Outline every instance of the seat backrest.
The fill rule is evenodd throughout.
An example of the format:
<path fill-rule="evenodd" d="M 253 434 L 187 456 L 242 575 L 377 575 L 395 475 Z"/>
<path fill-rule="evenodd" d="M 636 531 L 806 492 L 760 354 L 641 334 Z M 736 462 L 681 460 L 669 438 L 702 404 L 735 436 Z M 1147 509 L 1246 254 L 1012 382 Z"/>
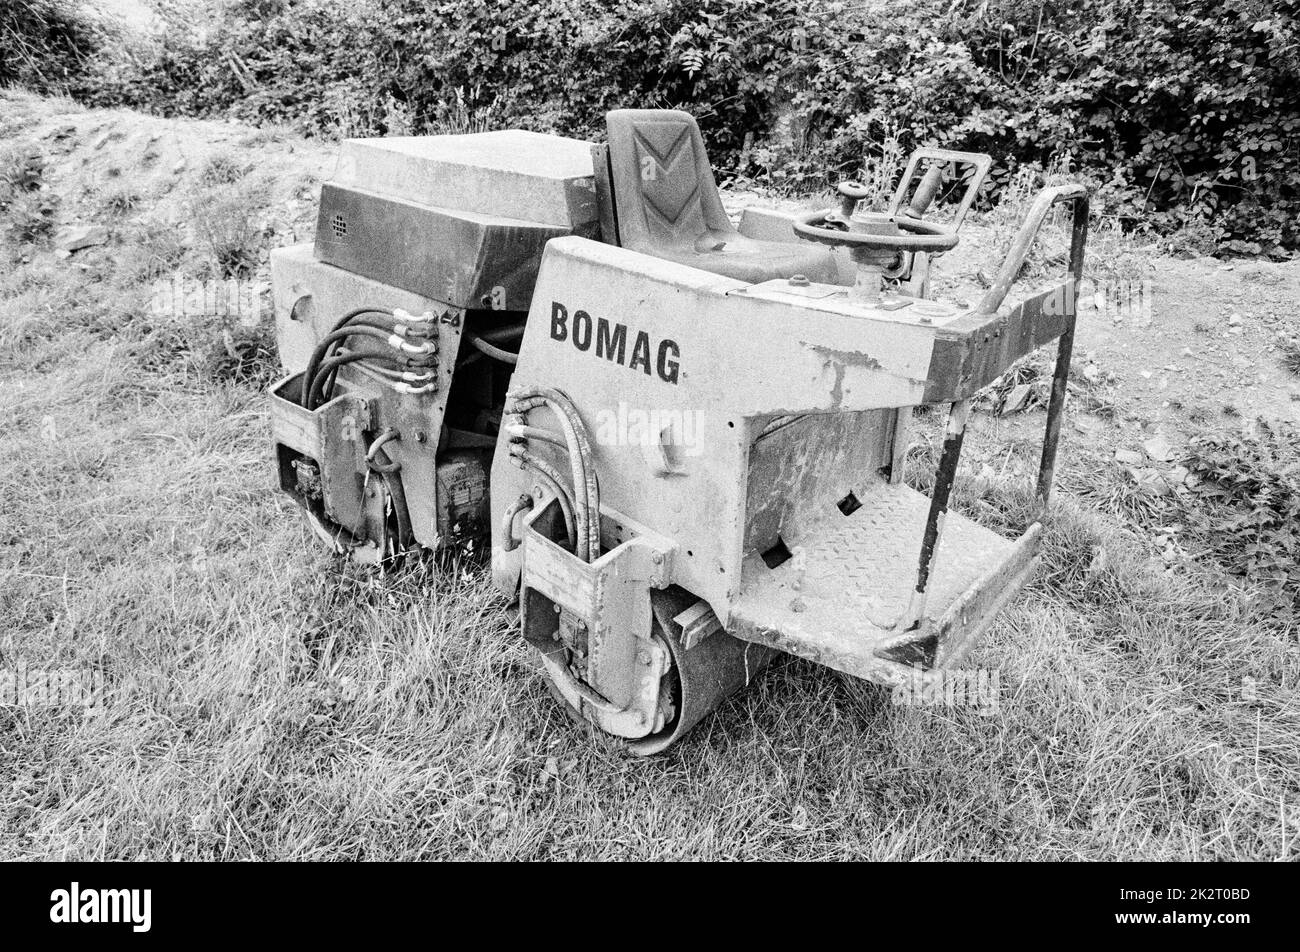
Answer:
<path fill-rule="evenodd" d="M 691 115 L 678 110 L 617 110 L 607 113 L 609 177 L 617 223 L 618 243 L 630 249 L 653 255 L 657 249 L 702 250 L 700 243 L 711 236 L 722 242 L 734 232 L 720 199 L 699 128 Z"/>

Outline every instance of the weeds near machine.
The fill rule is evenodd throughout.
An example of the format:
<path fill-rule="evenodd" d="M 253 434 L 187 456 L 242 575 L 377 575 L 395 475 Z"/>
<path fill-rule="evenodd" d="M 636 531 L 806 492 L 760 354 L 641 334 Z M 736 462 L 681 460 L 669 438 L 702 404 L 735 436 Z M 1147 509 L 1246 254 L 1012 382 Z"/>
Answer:
<path fill-rule="evenodd" d="M 163 221 L 150 217 L 145 217 L 135 223 L 126 234 L 120 271 L 123 279 L 129 283 L 139 283 L 155 281 L 175 274 L 185 259 L 189 249 L 183 229 L 174 222 Z"/>
<path fill-rule="evenodd" d="M 104 195 L 100 202 L 101 213 L 105 216 L 111 218 L 124 218 L 139 210 L 144 205 L 144 198 L 136 191 L 129 187 L 119 187 L 111 190 Z"/>
<path fill-rule="evenodd" d="M 265 229 L 261 221 L 262 210 L 266 201 L 264 188 L 260 183 L 244 180 L 232 185 L 201 187 L 195 190 L 188 204 L 197 244 L 206 251 L 213 271 L 218 278 L 243 278 L 252 274 L 266 253 L 267 247 Z"/>
<path fill-rule="evenodd" d="M 1281 360 L 1284 367 L 1291 373 L 1300 376 L 1300 341 L 1294 340 L 1287 340 L 1281 347 Z"/>
<path fill-rule="evenodd" d="M 251 165 L 227 152 L 217 152 L 207 158 L 200 169 L 197 181 L 201 187 L 214 188 L 236 184 L 245 178 L 251 170 Z"/>

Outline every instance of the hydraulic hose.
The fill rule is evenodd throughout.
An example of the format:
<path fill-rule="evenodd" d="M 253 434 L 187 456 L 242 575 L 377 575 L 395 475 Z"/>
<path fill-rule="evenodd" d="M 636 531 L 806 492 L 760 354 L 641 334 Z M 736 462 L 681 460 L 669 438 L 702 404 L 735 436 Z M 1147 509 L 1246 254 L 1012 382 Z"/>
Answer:
<path fill-rule="evenodd" d="M 476 336 L 491 343 L 500 343 L 504 341 L 513 340 L 522 337 L 525 331 L 525 323 L 518 323 L 489 329 L 478 332 Z"/>
<path fill-rule="evenodd" d="M 592 546 L 594 533 L 598 545 L 598 532 L 592 532 L 591 500 L 588 489 L 587 466 L 589 455 L 584 455 L 579 444 L 577 434 L 570 419 L 558 405 L 553 405 L 543 397 L 533 396 L 515 402 L 510 410 L 526 420 L 528 411 L 544 405 L 553 411 L 564 435 L 573 489 L 573 500 L 578 539 L 575 551 L 585 562 L 594 559 L 599 549 Z"/>
<path fill-rule="evenodd" d="M 522 466 L 530 470 L 559 503 L 563 516 L 570 546 L 582 561 L 588 561 L 584 535 L 579 532 L 572 499 L 564 486 L 559 473 L 546 461 L 534 456 L 521 446 L 516 445 L 511 448 L 510 453 Z"/>
<path fill-rule="evenodd" d="M 400 474 L 401 465 L 390 458 L 385 450 L 386 444 L 400 439 L 399 432 L 391 428 L 385 430 L 371 445 L 367 452 L 366 459 L 369 469 L 379 475 L 383 481 L 387 495 L 392 503 L 398 531 L 398 543 L 403 546 L 413 538 L 411 523 Z"/>
<path fill-rule="evenodd" d="M 400 440 L 400 433 L 392 428 L 388 428 L 373 441 L 367 452 L 366 459 L 368 464 L 375 463 L 379 455 L 387 443 Z M 383 471 L 396 471 L 397 464 L 391 464 L 394 468 L 390 470 L 380 470 Z M 387 460 L 387 453 L 383 455 Z"/>
<path fill-rule="evenodd" d="M 526 494 L 521 494 L 517 500 L 509 506 L 503 516 L 501 527 L 500 547 L 507 552 L 513 551 L 519 547 L 520 542 L 514 535 L 514 521 L 520 513 L 532 509 L 534 504 L 532 497 Z"/>
<path fill-rule="evenodd" d="M 353 336 L 364 336 L 387 344 L 409 366 L 425 366 L 424 362 L 436 354 L 436 344 L 428 338 L 434 328 L 431 321 L 406 319 L 406 315 L 365 308 L 355 310 L 345 315 L 314 349 L 303 376 L 301 403 L 308 409 L 315 409 L 326 392 L 332 393 L 338 367 L 352 360 L 331 364 L 330 351 Z M 387 355 L 373 355 L 376 360 L 384 360 Z M 323 366 L 331 368 L 322 374 Z M 407 338 L 412 338 L 419 343 L 413 343 Z"/>
<path fill-rule="evenodd" d="M 517 364 L 518 354 L 504 350 L 493 345 L 479 336 L 470 336 L 470 344 L 486 356 L 513 365 Z"/>
<path fill-rule="evenodd" d="M 308 390 L 310 383 L 314 380 L 317 369 L 329 349 L 330 341 L 333 336 L 347 327 L 353 320 L 362 315 L 369 315 L 396 320 L 392 310 L 369 307 L 363 307 L 347 312 L 334 324 L 329 335 L 316 346 L 309 360 L 303 376 L 303 390 L 300 401 L 304 406 L 308 406 Z"/>
<path fill-rule="evenodd" d="M 391 359 L 387 355 L 355 352 L 338 354 L 323 361 L 316 370 L 315 375 L 306 386 L 305 406 L 312 410 L 325 402 L 325 393 L 333 391 L 334 380 L 339 367 L 368 358 L 380 360 Z"/>
<path fill-rule="evenodd" d="M 579 540 L 578 551 L 585 554 L 584 561 L 591 561 L 598 557 L 600 550 L 600 525 L 599 490 L 586 427 L 568 397 L 557 389 L 546 387 L 530 387 L 517 392 L 508 410 L 525 418 L 530 410 L 545 405 L 556 417 L 566 441 L 574 488 L 574 504 Z"/>
<path fill-rule="evenodd" d="M 546 429 L 530 426 L 524 423 L 509 423 L 505 428 L 510 437 L 512 442 L 524 443 L 531 439 L 535 439 L 555 446 L 568 453 L 568 445 L 563 438 Z"/>
<path fill-rule="evenodd" d="M 429 367 L 410 358 L 379 352 L 356 352 L 348 351 L 331 357 L 321 363 L 307 391 L 310 408 L 315 408 L 326 402 L 326 394 L 332 394 L 338 369 L 345 365 L 363 360 L 367 361 L 367 368 L 394 382 L 404 382 L 414 386 L 431 383 L 437 376 L 432 373 L 417 373 L 409 369 L 396 369 L 383 364 L 392 364 L 400 368 L 415 368 L 428 371 Z"/>

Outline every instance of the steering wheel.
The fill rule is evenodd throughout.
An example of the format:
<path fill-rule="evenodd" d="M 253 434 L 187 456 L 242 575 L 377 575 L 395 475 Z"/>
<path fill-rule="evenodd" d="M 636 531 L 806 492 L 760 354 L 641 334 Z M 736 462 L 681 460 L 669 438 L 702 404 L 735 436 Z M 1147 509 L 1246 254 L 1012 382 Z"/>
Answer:
<path fill-rule="evenodd" d="M 870 194 L 865 187 L 855 182 L 844 182 L 837 187 L 842 203 L 840 209 L 828 209 L 801 215 L 793 222 L 793 228 L 798 237 L 829 245 L 887 252 L 939 252 L 949 250 L 958 244 L 958 234 L 954 228 L 925 221 L 905 215 L 891 216 L 881 213 L 855 213 L 857 202 Z"/>

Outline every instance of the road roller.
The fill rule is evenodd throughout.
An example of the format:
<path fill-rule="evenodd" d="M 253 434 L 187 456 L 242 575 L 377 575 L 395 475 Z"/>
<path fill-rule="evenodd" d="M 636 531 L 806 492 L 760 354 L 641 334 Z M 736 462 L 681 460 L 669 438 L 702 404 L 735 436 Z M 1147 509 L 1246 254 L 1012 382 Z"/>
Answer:
<path fill-rule="evenodd" d="M 533 650 L 554 695 L 571 713 L 646 755 L 665 750 L 783 651 L 886 686 L 908 686 L 959 665 L 994 617 L 1032 575 L 1051 490 L 1084 258 L 1089 203 L 1081 185 L 1047 187 L 1034 199 L 997 272 L 974 304 L 933 298 L 929 272 L 953 248 L 991 166 L 987 155 L 921 147 L 886 188 L 842 182 L 837 206 L 800 213 L 747 207 L 737 221 L 726 214 L 696 121 L 677 110 L 610 111 L 602 144 L 520 130 L 346 141 L 321 193 L 315 242 L 276 250 L 270 261 L 279 350 L 286 374 L 269 392 L 277 484 L 299 504 L 313 533 L 342 557 L 381 566 L 422 551 L 489 553 L 492 584 L 518 607 L 518 634 Z M 948 509 L 973 399 L 1021 356 L 1054 342 L 1057 353 L 1037 479 L 1037 517 L 1019 538 L 1008 538 Z M 1008 299 L 1039 232 L 1057 205 L 1073 212 L 1066 272 Z M 910 422 L 919 406 L 947 414 L 941 449 L 925 495 L 904 480 Z"/>

